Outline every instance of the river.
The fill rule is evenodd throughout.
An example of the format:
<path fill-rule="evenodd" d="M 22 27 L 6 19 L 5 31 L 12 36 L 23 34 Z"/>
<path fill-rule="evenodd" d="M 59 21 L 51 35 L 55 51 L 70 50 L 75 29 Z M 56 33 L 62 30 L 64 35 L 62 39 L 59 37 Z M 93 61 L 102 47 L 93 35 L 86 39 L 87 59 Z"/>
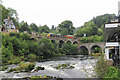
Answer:
<path fill-rule="evenodd" d="M 9 65 L 9 69 L 8 69 L 4 71 L 0 71 L 0 74 L 2 78 L 21 78 L 25 77 L 38 76 L 44 76 L 44 75 L 56 77 L 67 78 L 93 78 L 96 73 L 94 70 L 94 66 L 96 65 L 97 60 L 92 57 L 93 56 L 81 55 L 66 55 L 68 56 L 63 56 L 55 57 L 50 59 L 46 59 L 40 62 L 36 62 L 36 66 L 41 66 L 45 68 L 45 70 L 40 70 L 37 72 L 28 72 L 30 73 L 26 72 L 15 73 L 13 72 L 9 73 L 5 73 L 11 68 L 17 67 L 17 65 L 13 64 L 14 65 Z M 72 69 L 57 69 L 52 66 L 57 66 L 61 64 L 70 64 L 70 65 L 75 67 Z"/>

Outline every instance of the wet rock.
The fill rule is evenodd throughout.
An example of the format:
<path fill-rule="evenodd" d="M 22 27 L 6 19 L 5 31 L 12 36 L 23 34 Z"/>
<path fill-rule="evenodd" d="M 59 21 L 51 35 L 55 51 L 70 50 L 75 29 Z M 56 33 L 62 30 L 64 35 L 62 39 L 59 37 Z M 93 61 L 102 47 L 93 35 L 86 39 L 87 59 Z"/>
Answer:
<path fill-rule="evenodd" d="M 33 72 L 41 70 L 45 70 L 45 68 L 40 66 L 37 66 Z"/>
<path fill-rule="evenodd" d="M 75 67 L 69 64 L 59 64 L 59 65 L 54 67 L 54 68 L 59 69 L 71 69 L 75 68 Z"/>

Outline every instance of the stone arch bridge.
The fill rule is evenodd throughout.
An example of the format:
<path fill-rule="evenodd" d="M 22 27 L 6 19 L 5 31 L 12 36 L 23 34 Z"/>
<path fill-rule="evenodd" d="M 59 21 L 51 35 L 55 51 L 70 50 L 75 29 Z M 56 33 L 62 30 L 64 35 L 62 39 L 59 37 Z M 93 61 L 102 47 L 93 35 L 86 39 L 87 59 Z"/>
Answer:
<path fill-rule="evenodd" d="M 88 50 L 88 54 L 91 54 L 92 52 L 93 47 L 99 47 L 102 51 L 101 50 L 102 54 L 104 52 L 105 44 L 104 42 L 92 43 L 81 43 L 80 38 L 81 37 L 73 38 L 75 39 L 70 39 L 63 37 L 46 37 L 49 39 L 54 43 L 55 42 L 59 42 L 61 44 L 69 42 L 75 44 L 79 45 L 78 46 L 79 53 L 80 52 L 82 47 L 86 48 Z M 41 39 L 41 37 L 38 37 L 38 39 Z"/>
<path fill-rule="evenodd" d="M 82 43 L 78 45 L 79 49 L 78 49 L 80 53 L 81 48 L 80 50 L 80 48 L 84 47 L 88 50 L 88 54 L 91 54 L 92 53 L 92 49 L 95 47 L 100 47 L 102 53 L 104 53 L 105 43 L 104 42 L 100 42 L 98 43 Z"/>
<path fill-rule="evenodd" d="M 69 42 L 75 44 L 79 45 L 78 46 L 79 53 L 80 52 L 82 47 L 84 47 L 88 50 L 88 54 L 91 54 L 93 49 L 93 47 L 101 47 L 99 48 L 103 51 L 100 51 L 103 53 L 104 52 L 104 48 L 105 44 L 104 42 L 94 43 L 81 43 L 80 41 L 80 37 L 78 37 L 75 39 L 70 39 L 63 37 L 49 37 L 49 40 L 50 38 L 52 42 L 56 41 L 62 43 L 60 44 Z"/>

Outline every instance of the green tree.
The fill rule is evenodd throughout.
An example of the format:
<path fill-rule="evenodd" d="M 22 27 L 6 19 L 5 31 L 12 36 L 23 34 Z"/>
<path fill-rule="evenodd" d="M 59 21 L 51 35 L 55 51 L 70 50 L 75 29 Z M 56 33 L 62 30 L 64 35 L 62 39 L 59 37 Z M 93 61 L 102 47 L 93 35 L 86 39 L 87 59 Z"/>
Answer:
<path fill-rule="evenodd" d="M 29 24 L 28 26 L 27 22 L 22 21 L 20 26 L 21 26 L 19 29 L 21 32 L 28 31 L 28 28 Z"/>
<path fill-rule="evenodd" d="M 95 25 L 99 28 L 101 28 L 101 26 L 108 22 L 110 22 L 110 21 L 115 19 L 116 15 L 114 14 L 103 14 L 105 15 L 101 15 L 93 18 L 92 21 L 94 21 Z"/>
<path fill-rule="evenodd" d="M 17 11 L 11 8 L 8 8 L 9 12 L 9 16 L 12 17 L 17 21 L 18 21 L 18 16 Z"/>
<path fill-rule="evenodd" d="M 59 31 L 61 34 L 65 34 L 63 33 L 67 30 L 66 34 L 69 35 L 73 35 L 73 32 L 75 28 L 74 29 L 72 21 L 68 20 L 64 20 L 66 21 L 60 22 L 62 23 L 58 25 Z"/>
<path fill-rule="evenodd" d="M 95 25 L 93 21 L 88 21 L 90 22 L 86 22 L 84 25 L 84 27 L 83 27 L 78 28 L 77 32 L 76 30 L 77 36 L 83 37 L 84 33 L 85 34 L 88 36 L 98 35 L 98 29 L 96 25 Z"/>
<path fill-rule="evenodd" d="M 14 20 L 13 21 L 16 26 L 19 26 L 18 19 L 19 19 L 18 16 L 17 11 L 11 8 L 6 9 L 8 8 L 6 8 L 2 5 L 0 5 L 2 8 L 2 23 L 3 25 L 3 20 L 7 18 L 8 18 L 8 16 L 12 19 L 10 20 Z"/>
<path fill-rule="evenodd" d="M 30 35 L 26 33 L 23 33 L 20 35 L 23 40 L 30 40 L 31 38 L 31 36 Z"/>
<path fill-rule="evenodd" d="M 18 51 L 20 56 L 21 54 L 23 56 L 24 55 L 28 55 L 29 53 L 29 49 L 28 44 L 24 41 L 22 41 L 19 46 L 19 51 Z"/>
<path fill-rule="evenodd" d="M 61 35 L 68 35 L 68 29 L 64 28 L 63 30 L 62 28 Z"/>
<path fill-rule="evenodd" d="M 62 46 L 62 50 L 61 48 L 62 52 L 61 53 L 69 55 L 73 55 L 78 54 L 77 45 L 75 44 L 70 43 L 66 43 Z"/>
<path fill-rule="evenodd" d="M 7 18 L 9 14 L 9 10 L 7 9 L 2 5 L 1 4 L 2 8 L 2 21 L 6 18 Z"/>
<path fill-rule="evenodd" d="M 28 46 L 29 48 L 29 52 L 30 54 L 34 54 L 38 56 L 42 55 L 41 54 L 40 48 L 38 43 L 31 41 L 27 41 Z"/>
<path fill-rule="evenodd" d="M 87 37 L 83 37 L 79 40 L 83 43 L 89 43 L 100 42 L 104 42 L 103 36 L 102 36 L 94 35 L 96 36 Z"/>
<path fill-rule="evenodd" d="M 55 45 L 51 42 L 52 41 L 44 37 L 40 40 L 40 50 L 44 58 L 48 58 L 53 56 L 56 55 L 56 49 Z"/>
<path fill-rule="evenodd" d="M 115 14 L 104 14 L 106 15 L 102 15 L 95 17 L 91 20 L 87 22 L 82 26 L 78 28 L 76 32 L 78 37 L 83 37 L 85 33 L 86 35 L 87 33 L 87 36 L 99 35 L 99 36 L 103 35 L 104 24 L 110 21 L 115 19 L 116 15 L 115 17 Z"/>
<path fill-rule="evenodd" d="M 9 35 L 10 37 L 14 37 L 12 36 L 19 38 L 20 38 L 20 33 L 10 32 Z"/>
<path fill-rule="evenodd" d="M 41 33 L 45 32 L 43 33 L 49 33 L 50 31 L 49 27 L 46 25 L 42 26 L 39 27 L 39 32 Z"/>
<path fill-rule="evenodd" d="M 31 23 L 30 26 L 32 30 L 33 31 L 38 32 L 38 27 L 35 23 Z"/>
<path fill-rule="evenodd" d="M 6 47 L 2 45 L 2 62 L 5 63 L 9 61 L 12 55 L 12 49 L 6 48 Z"/>
<path fill-rule="evenodd" d="M 16 55 L 20 55 L 18 53 L 20 52 L 18 52 L 20 47 L 19 48 L 20 43 L 21 43 L 19 39 L 15 37 L 11 37 L 9 41 L 13 44 L 14 54 L 14 55 L 18 56 Z"/>

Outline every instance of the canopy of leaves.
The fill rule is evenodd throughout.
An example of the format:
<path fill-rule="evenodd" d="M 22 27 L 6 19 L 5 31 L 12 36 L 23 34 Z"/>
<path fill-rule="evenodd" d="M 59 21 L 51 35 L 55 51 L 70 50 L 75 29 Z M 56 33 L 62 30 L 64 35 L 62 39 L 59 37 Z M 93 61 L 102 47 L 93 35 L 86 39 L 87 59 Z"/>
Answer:
<path fill-rule="evenodd" d="M 74 29 L 72 21 L 68 20 L 64 20 L 66 21 L 60 22 L 62 23 L 58 25 L 59 31 L 62 35 L 72 35 L 75 28 Z"/>
<path fill-rule="evenodd" d="M 95 35 L 96 36 L 87 37 L 83 37 L 79 40 L 83 43 L 90 43 L 99 42 L 103 42 L 104 41 L 103 36 L 99 36 Z"/>
<path fill-rule="evenodd" d="M 116 15 L 114 14 L 103 14 L 105 15 L 101 15 L 93 18 L 92 20 L 98 28 L 102 28 L 100 27 L 106 23 L 110 22 L 112 20 L 116 19 Z"/>
<path fill-rule="evenodd" d="M 83 27 L 78 28 L 77 32 L 76 30 L 77 36 L 83 37 L 85 33 L 87 36 L 97 35 L 98 33 L 98 29 L 96 25 L 95 25 L 93 21 L 88 21 L 90 22 L 86 22 Z"/>
<path fill-rule="evenodd" d="M 103 15 L 95 17 L 91 20 L 87 22 L 82 26 L 77 29 L 76 32 L 78 37 L 83 37 L 85 33 L 87 36 L 92 36 L 96 35 L 100 36 L 104 34 L 103 33 L 104 24 L 110 21 L 115 19 L 116 18 L 115 14 L 106 14 L 104 15 Z"/>
<path fill-rule="evenodd" d="M 44 33 L 49 33 L 50 31 L 49 27 L 46 25 L 42 26 L 40 26 L 39 29 L 40 34 L 41 33 L 46 32 Z"/>
<path fill-rule="evenodd" d="M 78 54 L 77 45 L 76 44 L 68 43 L 70 42 L 66 43 L 62 46 L 61 51 L 61 53 L 69 55 L 73 54 L 71 55 Z"/>
<path fill-rule="evenodd" d="M 35 23 L 31 23 L 33 24 L 30 24 L 30 26 L 32 29 L 32 31 L 38 32 L 38 27 Z"/>

